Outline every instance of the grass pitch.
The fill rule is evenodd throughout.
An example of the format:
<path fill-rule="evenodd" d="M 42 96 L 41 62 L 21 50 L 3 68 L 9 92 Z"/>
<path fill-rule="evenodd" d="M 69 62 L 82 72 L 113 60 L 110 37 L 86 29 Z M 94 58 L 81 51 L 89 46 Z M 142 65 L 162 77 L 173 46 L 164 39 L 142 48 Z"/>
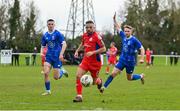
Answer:
<path fill-rule="evenodd" d="M 110 85 L 107 90 L 105 90 L 104 94 L 100 94 L 95 85 L 87 88 L 83 88 L 83 103 L 73 103 L 72 101 L 76 95 L 75 86 L 75 73 L 78 66 L 64 66 L 69 73 L 69 78 L 64 77 L 58 81 L 54 81 L 51 73 L 51 87 L 52 95 L 46 96 L 40 96 L 44 89 L 43 75 L 39 72 L 41 72 L 41 66 L 21 66 L 17 67 L 7 66 L 0 66 L 0 110 L 35 110 L 33 109 L 42 110 L 51 110 L 49 109 L 58 110 L 84 110 L 88 109 L 103 110 L 141 110 L 139 109 L 146 110 L 171 110 L 173 109 L 180 110 L 180 70 L 179 66 L 173 66 L 156 63 L 154 66 L 148 69 L 143 65 L 136 66 L 135 73 L 139 73 L 144 72 L 146 81 L 145 80 L 145 85 L 141 85 L 140 81 L 126 81 L 125 71 L 120 75 L 117 76 Z M 104 82 L 108 76 L 104 73 L 105 71 L 105 66 L 103 66 L 100 75 Z"/>

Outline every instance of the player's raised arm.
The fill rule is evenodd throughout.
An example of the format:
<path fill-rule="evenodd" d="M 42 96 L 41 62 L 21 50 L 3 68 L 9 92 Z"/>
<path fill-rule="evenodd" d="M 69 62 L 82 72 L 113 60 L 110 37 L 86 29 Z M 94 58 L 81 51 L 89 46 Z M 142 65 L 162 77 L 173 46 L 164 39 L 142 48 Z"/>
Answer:
<path fill-rule="evenodd" d="M 116 11 L 113 17 L 114 24 L 115 28 L 118 32 L 121 30 L 121 23 L 118 24 L 116 18 Z"/>
<path fill-rule="evenodd" d="M 119 35 L 121 38 L 125 38 L 126 36 L 124 32 L 125 31 L 122 31 L 121 27 L 121 23 L 118 23 L 116 20 L 116 12 L 113 17 L 114 25 L 115 28 L 119 34 Z"/>

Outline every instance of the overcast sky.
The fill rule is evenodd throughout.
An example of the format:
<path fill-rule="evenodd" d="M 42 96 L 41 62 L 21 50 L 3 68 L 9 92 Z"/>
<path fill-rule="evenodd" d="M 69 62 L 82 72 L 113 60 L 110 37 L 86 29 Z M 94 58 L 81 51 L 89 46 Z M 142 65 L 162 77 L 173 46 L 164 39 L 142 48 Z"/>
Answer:
<path fill-rule="evenodd" d="M 71 0 L 34 0 L 36 6 L 40 11 L 40 18 L 39 18 L 42 22 L 43 25 L 41 26 L 46 26 L 46 20 L 50 18 L 51 18 L 55 19 L 56 23 L 56 28 L 61 29 L 66 29 L 66 27 L 68 19 L 69 12 L 70 8 Z M 123 1 L 125 0 L 93 0 L 94 10 L 95 14 L 96 24 L 98 30 L 103 30 L 101 29 L 107 28 L 111 29 L 112 25 L 112 17 L 115 11 L 117 11 L 121 8 L 120 7 L 122 8 L 124 2 Z M 22 0 L 23 2 L 27 2 L 27 0 Z"/>

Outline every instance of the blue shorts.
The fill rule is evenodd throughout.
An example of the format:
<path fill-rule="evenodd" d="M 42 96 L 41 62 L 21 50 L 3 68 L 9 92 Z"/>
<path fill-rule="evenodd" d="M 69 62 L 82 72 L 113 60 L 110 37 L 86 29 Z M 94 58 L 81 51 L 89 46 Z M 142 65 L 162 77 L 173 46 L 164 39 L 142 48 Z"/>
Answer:
<path fill-rule="evenodd" d="M 127 61 L 119 60 L 117 64 L 114 66 L 122 71 L 123 71 L 124 68 L 126 68 L 126 73 L 128 74 L 132 74 L 134 70 L 135 64 L 135 62 L 133 61 Z"/>
<path fill-rule="evenodd" d="M 52 68 L 61 68 L 62 64 L 62 63 L 59 59 L 58 57 L 53 57 L 55 58 L 47 56 L 46 55 L 46 60 L 45 61 L 49 63 L 54 67 Z"/>

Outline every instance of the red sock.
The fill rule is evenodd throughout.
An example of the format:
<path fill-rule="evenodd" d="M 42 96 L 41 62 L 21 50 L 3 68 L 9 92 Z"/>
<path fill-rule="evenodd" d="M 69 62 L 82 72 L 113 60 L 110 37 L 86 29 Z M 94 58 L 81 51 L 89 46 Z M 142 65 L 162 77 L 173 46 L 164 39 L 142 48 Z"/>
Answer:
<path fill-rule="evenodd" d="M 110 68 L 109 70 L 109 66 L 106 67 L 106 72 L 109 72 Z"/>
<path fill-rule="evenodd" d="M 79 78 L 78 80 L 77 78 L 76 83 L 76 89 L 77 95 L 82 95 L 82 85 Z"/>

